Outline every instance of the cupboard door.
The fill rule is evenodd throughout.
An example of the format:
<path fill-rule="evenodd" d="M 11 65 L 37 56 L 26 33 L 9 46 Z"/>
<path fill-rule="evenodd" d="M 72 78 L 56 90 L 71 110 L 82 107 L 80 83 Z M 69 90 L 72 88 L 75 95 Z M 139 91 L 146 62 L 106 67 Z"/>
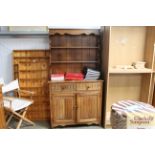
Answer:
<path fill-rule="evenodd" d="M 52 127 L 59 125 L 72 124 L 76 123 L 75 122 L 75 95 L 73 94 L 52 94 L 51 112 L 51 118 L 52 122 L 51 123 Z"/>
<path fill-rule="evenodd" d="M 87 124 L 91 123 L 95 123 L 100 124 L 101 112 L 101 100 L 99 92 L 88 92 L 86 93 L 85 92 L 77 94 L 77 123 L 87 123 Z"/>

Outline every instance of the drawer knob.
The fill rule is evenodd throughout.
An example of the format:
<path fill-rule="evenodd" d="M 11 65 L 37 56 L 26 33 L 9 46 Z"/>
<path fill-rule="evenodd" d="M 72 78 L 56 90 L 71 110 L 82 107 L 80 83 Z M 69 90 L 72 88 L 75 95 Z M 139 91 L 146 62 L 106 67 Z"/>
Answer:
<path fill-rule="evenodd" d="M 60 87 L 64 90 L 66 87 L 64 86 Z"/>

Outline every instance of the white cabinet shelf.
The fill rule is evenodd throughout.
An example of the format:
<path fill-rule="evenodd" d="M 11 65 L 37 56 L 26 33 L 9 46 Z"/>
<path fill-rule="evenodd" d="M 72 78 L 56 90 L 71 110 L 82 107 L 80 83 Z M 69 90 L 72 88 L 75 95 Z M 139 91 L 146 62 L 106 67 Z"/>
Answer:
<path fill-rule="evenodd" d="M 104 35 L 102 43 L 103 47 L 102 47 L 104 55 L 103 56 L 103 77 L 105 81 L 105 94 L 104 98 L 105 102 L 105 114 L 104 118 L 105 126 L 109 127 L 111 108 L 112 104 L 118 101 L 127 99 L 140 101 L 152 104 L 153 92 L 155 80 L 155 52 L 154 48 L 155 36 L 155 27 L 149 27 L 145 26 L 141 27 L 125 27 L 116 26 L 112 27 L 101 27 L 101 31 Z M 142 61 L 146 62 L 146 67 L 148 68 L 142 69 L 122 69 L 114 68 L 113 66 L 121 65 L 126 67 L 133 64 L 133 62 L 137 62 Z"/>
<path fill-rule="evenodd" d="M 109 68 L 109 73 L 112 74 L 141 74 L 145 73 L 143 74 L 148 73 L 153 73 L 153 70 L 151 69 L 146 68 L 144 69 L 121 69 Z"/>

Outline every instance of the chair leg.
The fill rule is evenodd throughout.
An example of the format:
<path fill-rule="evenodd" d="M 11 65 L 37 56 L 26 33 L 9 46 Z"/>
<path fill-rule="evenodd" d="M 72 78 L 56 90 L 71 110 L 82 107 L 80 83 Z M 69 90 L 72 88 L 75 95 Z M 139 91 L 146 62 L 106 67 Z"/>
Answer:
<path fill-rule="evenodd" d="M 21 118 L 19 122 L 17 125 L 16 129 L 19 129 L 21 125 L 23 120 Z"/>
<path fill-rule="evenodd" d="M 23 120 L 33 125 L 35 124 L 33 122 L 26 118 L 25 117 L 26 113 L 28 108 L 26 108 L 22 115 L 17 114 L 19 113 L 14 112 L 14 114 L 18 116 L 19 118 L 20 116 L 20 120 L 18 124 L 17 125 L 16 129 L 19 129 L 21 125 Z"/>
<path fill-rule="evenodd" d="M 20 118 L 19 123 L 17 125 L 16 129 L 19 129 L 21 125 L 23 120 L 21 119 L 23 118 Z M 24 117 L 26 115 L 26 111 L 28 109 L 25 109 L 25 111 L 21 111 L 20 113 L 22 113 L 23 112 L 22 116 Z"/>
<path fill-rule="evenodd" d="M 6 123 L 7 127 L 10 122 L 13 116 L 13 114 L 11 114 L 7 120 L 7 121 Z"/>

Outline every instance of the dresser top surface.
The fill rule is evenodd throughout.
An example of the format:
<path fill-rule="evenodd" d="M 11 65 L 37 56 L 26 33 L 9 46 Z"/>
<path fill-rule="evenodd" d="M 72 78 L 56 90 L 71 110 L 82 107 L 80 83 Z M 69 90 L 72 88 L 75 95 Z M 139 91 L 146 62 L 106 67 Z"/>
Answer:
<path fill-rule="evenodd" d="M 91 83 L 96 82 L 101 82 L 101 83 L 105 80 L 69 80 L 71 81 L 67 80 L 69 81 L 65 80 L 67 81 L 49 81 L 50 84 L 55 83 L 88 83 L 93 82 Z"/>
<path fill-rule="evenodd" d="M 83 34 L 90 35 L 90 34 L 99 35 L 100 34 L 100 30 L 98 29 L 49 29 L 49 35 L 61 34 L 62 35 L 68 34 L 73 35 L 79 35 Z"/>

